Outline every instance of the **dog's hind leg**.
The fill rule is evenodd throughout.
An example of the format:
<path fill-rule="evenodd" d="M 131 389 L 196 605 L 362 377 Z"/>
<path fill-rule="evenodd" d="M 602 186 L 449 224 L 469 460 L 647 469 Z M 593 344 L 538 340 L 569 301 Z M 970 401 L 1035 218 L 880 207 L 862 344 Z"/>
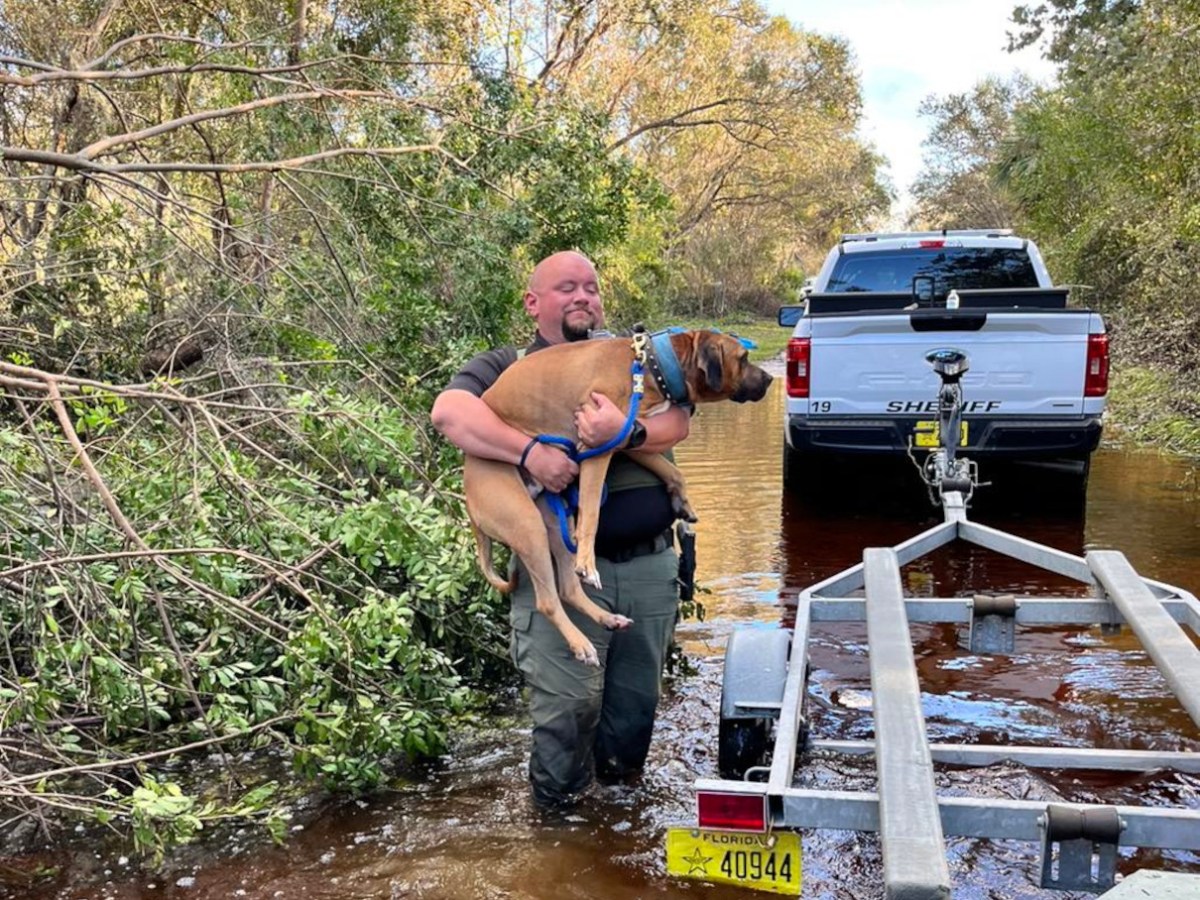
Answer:
<path fill-rule="evenodd" d="M 567 616 L 558 593 L 547 531 L 540 512 L 513 465 L 468 456 L 464 470 L 464 482 L 468 511 L 472 521 L 481 532 L 506 545 L 521 559 L 532 583 L 537 610 L 548 618 L 563 636 L 576 660 L 598 667 L 599 659 L 595 647 Z"/>
<path fill-rule="evenodd" d="M 610 630 L 622 630 L 629 627 L 634 621 L 625 616 L 608 611 L 593 601 L 584 591 L 574 570 L 575 558 L 564 544 L 560 525 L 555 513 L 544 503 L 538 502 L 538 507 L 542 514 L 557 575 L 559 596 L 567 603 L 597 623 Z"/>

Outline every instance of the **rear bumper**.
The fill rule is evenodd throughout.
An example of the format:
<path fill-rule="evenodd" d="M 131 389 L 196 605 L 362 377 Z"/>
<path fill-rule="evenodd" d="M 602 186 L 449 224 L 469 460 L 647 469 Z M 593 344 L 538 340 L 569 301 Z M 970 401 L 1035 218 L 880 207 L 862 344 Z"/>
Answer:
<path fill-rule="evenodd" d="M 968 444 L 959 451 L 979 460 L 985 458 L 1006 460 L 1041 459 L 1091 454 L 1099 444 L 1102 428 L 1100 416 L 1078 416 L 1066 418 L 968 418 Z M 794 450 L 813 453 L 836 454 L 906 454 L 918 419 L 856 419 L 789 415 L 787 423 L 787 442 Z"/>

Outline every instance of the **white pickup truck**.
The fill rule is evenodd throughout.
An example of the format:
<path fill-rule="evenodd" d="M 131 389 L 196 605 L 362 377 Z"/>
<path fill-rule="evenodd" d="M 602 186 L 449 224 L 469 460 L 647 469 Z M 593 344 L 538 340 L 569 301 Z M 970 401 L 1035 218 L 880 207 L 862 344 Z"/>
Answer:
<path fill-rule="evenodd" d="M 963 380 L 964 422 L 959 440 L 965 454 L 987 466 L 987 460 L 1056 463 L 1085 485 L 1091 454 L 1099 442 L 1108 386 L 1108 340 L 1100 314 L 1067 305 L 1068 289 L 1054 287 L 1035 244 L 1004 230 L 952 230 L 933 232 L 845 235 L 832 250 L 808 289 L 804 305 L 781 308 L 779 324 L 795 327 L 787 351 L 784 481 L 791 488 L 814 474 L 809 457 L 858 454 L 901 455 L 935 446 L 938 379 L 925 361 L 926 352 L 943 347 L 967 352 L 971 368 Z"/>

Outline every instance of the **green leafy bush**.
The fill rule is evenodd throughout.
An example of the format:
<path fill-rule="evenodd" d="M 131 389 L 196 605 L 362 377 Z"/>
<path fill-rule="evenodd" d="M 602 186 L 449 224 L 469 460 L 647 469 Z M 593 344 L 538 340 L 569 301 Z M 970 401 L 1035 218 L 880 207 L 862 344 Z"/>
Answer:
<path fill-rule="evenodd" d="M 55 418 L 30 411 L 24 425 L 0 430 L 0 515 L 7 524 L 1 558 L 0 730 L 18 729 L 64 771 L 47 779 L 92 796 L 96 815 L 108 822 L 128 822 L 138 845 L 150 847 L 190 837 L 205 819 L 230 815 L 228 804 L 196 798 L 148 770 L 131 780 L 125 763 L 147 739 L 158 749 L 213 742 L 261 748 L 274 743 L 288 752 L 298 773 L 338 790 L 366 791 L 384 780 L 397 762 L 443 753 L 451 727 L 474 703 L 471 681 L 496 677 L 505 655 L 499 599 L 478 574 L 458 492 L 456 467 L 407 412 L 385 395 L 315 386 L 272 407 L 259 403 L 213 404 L 164 392 L 76 390 L 66 408 L 98 478 L 126 524 L 120 529 Z M 115 764 L 82 784 L 70 764 L 100 759 Z M 22 775 L 36 776 L 41 765 L 28 759 L 10 764 Z"/>

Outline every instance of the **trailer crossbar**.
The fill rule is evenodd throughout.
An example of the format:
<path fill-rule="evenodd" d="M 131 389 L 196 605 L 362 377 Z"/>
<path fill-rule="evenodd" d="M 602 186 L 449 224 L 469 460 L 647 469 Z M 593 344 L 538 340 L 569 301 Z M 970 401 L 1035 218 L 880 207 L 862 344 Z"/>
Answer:
<path fill-rule="evenodd" d="M 968 745 L 933 743 L 928 746 L 933 762 L 964 767 L 984 767 L 1012 762 L 1032 769 L 1059 769 L 1102 770 L 1129 772 L 1149 772 L 1165 769 L 1192 774 L 1200 774 L 1200 754 L 1184 751 L 1154 751 L 1048 747 L 1015 745 Z M 855 756 L 873 755 L 875 741 L 835 740 L 818 740 L 809 742 L 807 749 L 814 754 L 841 754 Z"/>

